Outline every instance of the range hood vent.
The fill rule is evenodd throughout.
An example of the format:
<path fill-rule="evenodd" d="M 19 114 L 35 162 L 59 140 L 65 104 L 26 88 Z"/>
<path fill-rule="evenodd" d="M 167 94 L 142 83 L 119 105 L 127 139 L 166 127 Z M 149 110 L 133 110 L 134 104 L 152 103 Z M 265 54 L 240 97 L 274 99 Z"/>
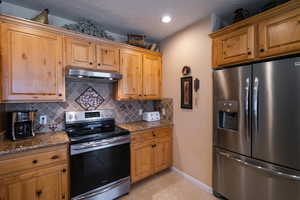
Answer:
<path fill-rule="evenodd" d="M 114 72 L 106 72 L 98 70 L 90 69 L 82 69 L 69 67 L 66 72 L 66 74 L 68 78 L 83 79 L 92 79 L 105 82 L 115 82 L 121 79 L 122 79 L 122 75 L 120 73 Z"/>

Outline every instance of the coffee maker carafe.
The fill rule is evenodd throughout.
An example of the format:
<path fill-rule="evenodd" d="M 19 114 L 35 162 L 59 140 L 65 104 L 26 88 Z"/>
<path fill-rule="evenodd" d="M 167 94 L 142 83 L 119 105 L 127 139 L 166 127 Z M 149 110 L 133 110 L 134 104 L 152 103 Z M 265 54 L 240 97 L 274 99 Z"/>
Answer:
<path fill-rule="evenodd" d="M 33 132 L 35 118 L 36 116 L 36 110 L 31 110 L 27 111 L 17 111 L 9 112 L 8 115 L 8 124 L 9 124 L 7 132 L 7 136 L 11 139 L 15 141 L 16 140 L 33 136 L 35 135 L 34 130 Z"/>

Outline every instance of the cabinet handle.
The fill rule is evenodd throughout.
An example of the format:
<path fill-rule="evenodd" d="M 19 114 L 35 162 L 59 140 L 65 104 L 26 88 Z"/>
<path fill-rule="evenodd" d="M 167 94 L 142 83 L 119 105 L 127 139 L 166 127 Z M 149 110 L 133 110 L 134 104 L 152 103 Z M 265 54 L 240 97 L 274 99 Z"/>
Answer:
<path fill-rule="evenodd" d="M 53 160 L 58 159 L 60 157 L 57 155 L 55 155 L 50 158 Z"/>
<path fill-rule="evenodd" d="M 265 51 L 262 47 L 262 49 L 260 49 L 260 52 L 264 52 Z"/>
<path fill-rule="evenodd" d="M 65 195 L 63 193 L 62 198 L 63 199 L 65 199 Z"/>
<path fill-rule="evenodd" d="M 43 195 L 42 194 L 42 190 L 38 190 L 37 192 L 36 190 L 36 195 L 39 196 Z"/>
<path fill-rule="evenodd" d="M 38 162 L 38 160 L 33 160 L 32 162 L 33 164 L 37 164 Z"/>
<path fill-rule="evenodd" d="M 61 171 L 64 173 L 67 171 L 65 168 Z"/>

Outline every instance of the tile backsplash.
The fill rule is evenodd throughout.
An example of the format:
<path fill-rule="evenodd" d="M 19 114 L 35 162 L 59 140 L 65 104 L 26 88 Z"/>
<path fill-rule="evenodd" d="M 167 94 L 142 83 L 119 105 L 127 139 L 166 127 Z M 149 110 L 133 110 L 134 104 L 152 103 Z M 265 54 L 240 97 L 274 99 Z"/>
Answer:
<path fill-rule="evenodd" d="M 94 89 L 97 93 L 103 97 L 104 101 L 97 109 L 113 109 L 116 114 L 116 123 L 126 123 L 131 122 L 138 121 L 142 120 L 142 116 L 139 115 L 139 109 L 143 109 L 145 111 L 152 111 L 157 110 L 162 111 L 162 108 L 165 108 L 166 115 L 161 115 L 162 119 L 173 120 L 173 104 L 172 99 L 164 99 L 160 101 L 115 101 L 113 98 L 113 84 L 109 83 L 102 83 L 97 81 L 83 80 L 74 80 L 68 79 L 66 82 L 66 102 L 42 103 L 10 103 L 5 105 L 5 110 L 8 111 L 21 110 L 34 109 L 38 110 L 36 120 L 36 124 L 35 128 L 37 132 L 45 132 L 52 131 L 49 129 L 49 125 L 53 125 L 57 126 L 57 130 L 64 130 L 64 113 L 67 111 L 81 111 L 85 110 L 75 101 L 85 90 L 90 87 Z M 41 115 L 47 115 L 48 120 L 48 124 L 44 126 L 38 125 L 38 120 Z"/>

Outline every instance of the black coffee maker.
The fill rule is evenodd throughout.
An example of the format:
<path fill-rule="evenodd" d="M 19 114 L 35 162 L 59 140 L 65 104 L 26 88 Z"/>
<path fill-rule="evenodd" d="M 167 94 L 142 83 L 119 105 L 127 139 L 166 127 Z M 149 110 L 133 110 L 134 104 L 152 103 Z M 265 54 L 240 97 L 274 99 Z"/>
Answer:
<path fill-rule="evenodd" d="M 15 141 L 16 140 L 24 138 L 31 137 L 35 135 L 33 129 L 37 110 L 30 110 L 26 111 L 18 111 L 8 112 L 8 129 L 6 133 L 8 138 L 9 138 Z"/>

